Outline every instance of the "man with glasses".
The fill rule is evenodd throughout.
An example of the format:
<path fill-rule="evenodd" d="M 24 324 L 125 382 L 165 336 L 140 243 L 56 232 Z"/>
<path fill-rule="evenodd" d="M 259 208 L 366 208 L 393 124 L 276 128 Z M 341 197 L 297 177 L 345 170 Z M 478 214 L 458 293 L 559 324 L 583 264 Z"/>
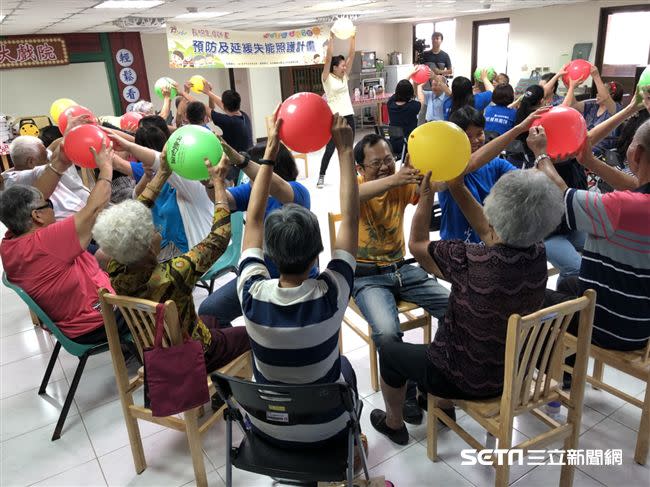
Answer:
<path fill-rule="evenodd" d="M 360 180 L 359 192 L 360 196 L 359 242 L 357 254 L 353 296 L 357 305 L 372 328 L 372 338 L 379 349 L 383 343 L 402 340 L 396 303 L 401 300 L 413 303 L 426 309 L 430 314 L 438 319 L 442 318 L 446 310 L 449 292 L 424 270 L 405 259 L 405 244 L 403 226 L 405 206 L 418 203 L 418 183 L 421 178 L 420 172 L 407 162 L 396 172 L 395 160 L 385 139 L 375 134 L 368 134 L 355 146 L 354 153 Z M 409 383 L 404 410 L 404 421 L 418 425 L 422 420 L 422 412 L 416 400 L 416 388 L 414 383 Z"/>

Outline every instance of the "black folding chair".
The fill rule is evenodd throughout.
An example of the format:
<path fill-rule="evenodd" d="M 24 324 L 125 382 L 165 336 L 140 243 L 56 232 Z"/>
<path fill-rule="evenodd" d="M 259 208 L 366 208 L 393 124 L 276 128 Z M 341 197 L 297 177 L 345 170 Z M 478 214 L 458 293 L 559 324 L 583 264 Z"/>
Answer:
<path fill-rule="evenodd" d="M 365 478 L 369 479 L 365 455 L 360 438 L 360 417 L 363 401 L 354 399 L 353 392 L 347 384 L 289 385 L 265 385 L 235 378 L 217 372 L 210 376 L 219 394 L 227 406 L 224 416 L 226 420 L 226 487 L 232 487 L 232 467 L 272 477 L 277 483 L 290 483 L 294 485 L 309 485 L 321 481 L 330 482 L 347 481 L 348 487 L 353 487 L 355 442 L 359 449 Z M 245 420 L 237 404 L 250 416 L 274 425 L 285 426 L 308 423 L 310 417 L 343 408 L 349 416 L 347 424 L 347 437 L 339 441 L 333 440 L 325 446 L 310 448 L 308 444 L 300 448 L 289 448 L 277 445 L 255 433 Z M 234 420 L 245 435 L 238 447 L 232 445 L 232 426 Z"/>
<path fill-rule="evenodd" d="M 376 134 L 384 138 L 389 144 L 395 158 L 403 161 L 405 156 L 407 141 L 402 127 L 389 125 L 375 125 L 374 128 Z"/>

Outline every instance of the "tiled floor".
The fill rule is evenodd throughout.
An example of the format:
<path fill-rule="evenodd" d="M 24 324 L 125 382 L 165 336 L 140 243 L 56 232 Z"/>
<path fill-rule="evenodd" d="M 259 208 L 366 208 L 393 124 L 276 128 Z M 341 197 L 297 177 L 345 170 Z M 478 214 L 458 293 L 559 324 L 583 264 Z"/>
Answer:
<path fill-rule="evenodd" d="M 135 472 L 108 353 L 89 359 L 61 438 L 51 443 L 50 438 L 76 366 L 76 359 L 62 351 L 45 396 L 37 396 L 37 389 L 48 361 L 53 345 L 49 336 L 32 325 L 25 307 L 13 293 L 2 286 L 0 293 L 0 433 L 1 446 L 0 485 L 85 486 L 116 485 L 170 486 L 194 485 L 193 471 L 185 436 L 150 423 L 140 422 L 148 468 L 139 476 Z M 490 467 L 461 466 L 460 448 L 467 448 L 459 438 L 446 429 L 439 434 L 439 452 L 442 461 L 433 464 L 427 459 L 425 426 L 408 426 L 412 441 L 406 446 L 396 446 L 373 430 L 369 422 L 369 412 L 376 407 L 383 407 L 382 395 L 371 390 L 369 378 L 368 347 L 346 328 L 344 334 L 344 352 L 352 363 L 358 377 L 359 391 L 365 403 L 362 425 L 369 441 L 369 466 L 372 475 L 384 475 L 399 487 L 417 487 L 427 485 L 458 486 L 493 486 L 494 474 Z M 618 467 L 591 466 L 578 468 L 575 475 L 574 486 L 648 486 L 650 478 L 650 468 L 637 465 L 632 458 L 641 411 L 605 393 L 587 387 L 580 448 L 623 449 L 623 465 Z M 304 181 L 312 195 L 312 207 L 319 217 L 326 249 L 320 262 L 328 260 L 327 211 L 338 211 L 338 164 L 335 156 L 328 172 L 325 189 L 317 190 L 315 184 L 320 156 L 316 153 L 310 157 L 310 180 Z M 204 441 L 205 462 L 210 486 L 223 486 L 225 477 L 225 430 L 222 422 L 210 431 Z M 550 466 L 512 468 L 511 482 L 523 487 L 558 485 L 560 467 Z M 644 384 L 612 370 L 606 370 L 606 377 L 641 399 L 644 392 Z M 272 486 L 271 479 L 234 470 L 234 483 L 238 486 Z M 516 421 L 515 441 L 540 432 L 536 419 L 524 416 Z M 481 439 L 483 434 L 478 424 L 468 417 L 459 415 L 460 423 Z M 421 333 L 414 331 L 408 333 L 406 339 L 415 342 L 421 341 Z M 414 210 L 409 208 L 405 224 L 407 231 Z M 195 292 L 197 304 L 205 297 L 205 291 Z"/>

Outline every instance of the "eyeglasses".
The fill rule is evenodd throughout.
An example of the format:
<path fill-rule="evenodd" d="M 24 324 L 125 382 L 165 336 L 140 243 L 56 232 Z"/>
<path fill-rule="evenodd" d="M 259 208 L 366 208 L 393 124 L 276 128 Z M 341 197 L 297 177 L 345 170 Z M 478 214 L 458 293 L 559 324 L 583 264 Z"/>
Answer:
<path fill-rule="evenodd" d="M 384 165 L 388 167 L 395 164 L 395 158 L 391 155 L 382 160 L 380 159 L 373 160 L 368 162 L 364 164 L 365 167 L 374 169 L 378 169 L 382 166 Z"/>
<path fill-rule="evenodd" d="M 43 205 L 32 209 L 35 210 L 41 210 L 47 208 L 53 209 L 53 204 L 51 200 L 50 199 L 46 199 L 44 205 Z"/>

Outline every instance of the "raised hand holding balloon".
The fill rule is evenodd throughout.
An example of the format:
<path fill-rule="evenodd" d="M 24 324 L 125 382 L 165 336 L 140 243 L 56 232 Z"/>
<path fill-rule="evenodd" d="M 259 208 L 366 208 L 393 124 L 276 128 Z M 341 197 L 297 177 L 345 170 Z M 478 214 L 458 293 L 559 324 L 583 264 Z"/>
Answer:
<path fill-rule="evenodd" d="M 532 122 L 531 127 L 536 127 L 541 125 L 544 129 L 547 139 L 547 153 L 553 159 L 562 159 L 581 150 L 587 138 L 587 130 L 586 123 L 583 116 L 576 110 L 572 108 L 564 106 L 557 106 L 541 114 L 538 119 Z"/>
<path fill-rule="evenodd" d="M 98 154 L 104 146 L 108 146 L 109 142 L 104 131 L 96 125 L 90 124 L 83 124 L 70 129 L 65 136 L 62 143 L 65 156 L 74 163 L 82 167 L 91 168 L 97 167 L 95 161 L 91 148 Z"/>

